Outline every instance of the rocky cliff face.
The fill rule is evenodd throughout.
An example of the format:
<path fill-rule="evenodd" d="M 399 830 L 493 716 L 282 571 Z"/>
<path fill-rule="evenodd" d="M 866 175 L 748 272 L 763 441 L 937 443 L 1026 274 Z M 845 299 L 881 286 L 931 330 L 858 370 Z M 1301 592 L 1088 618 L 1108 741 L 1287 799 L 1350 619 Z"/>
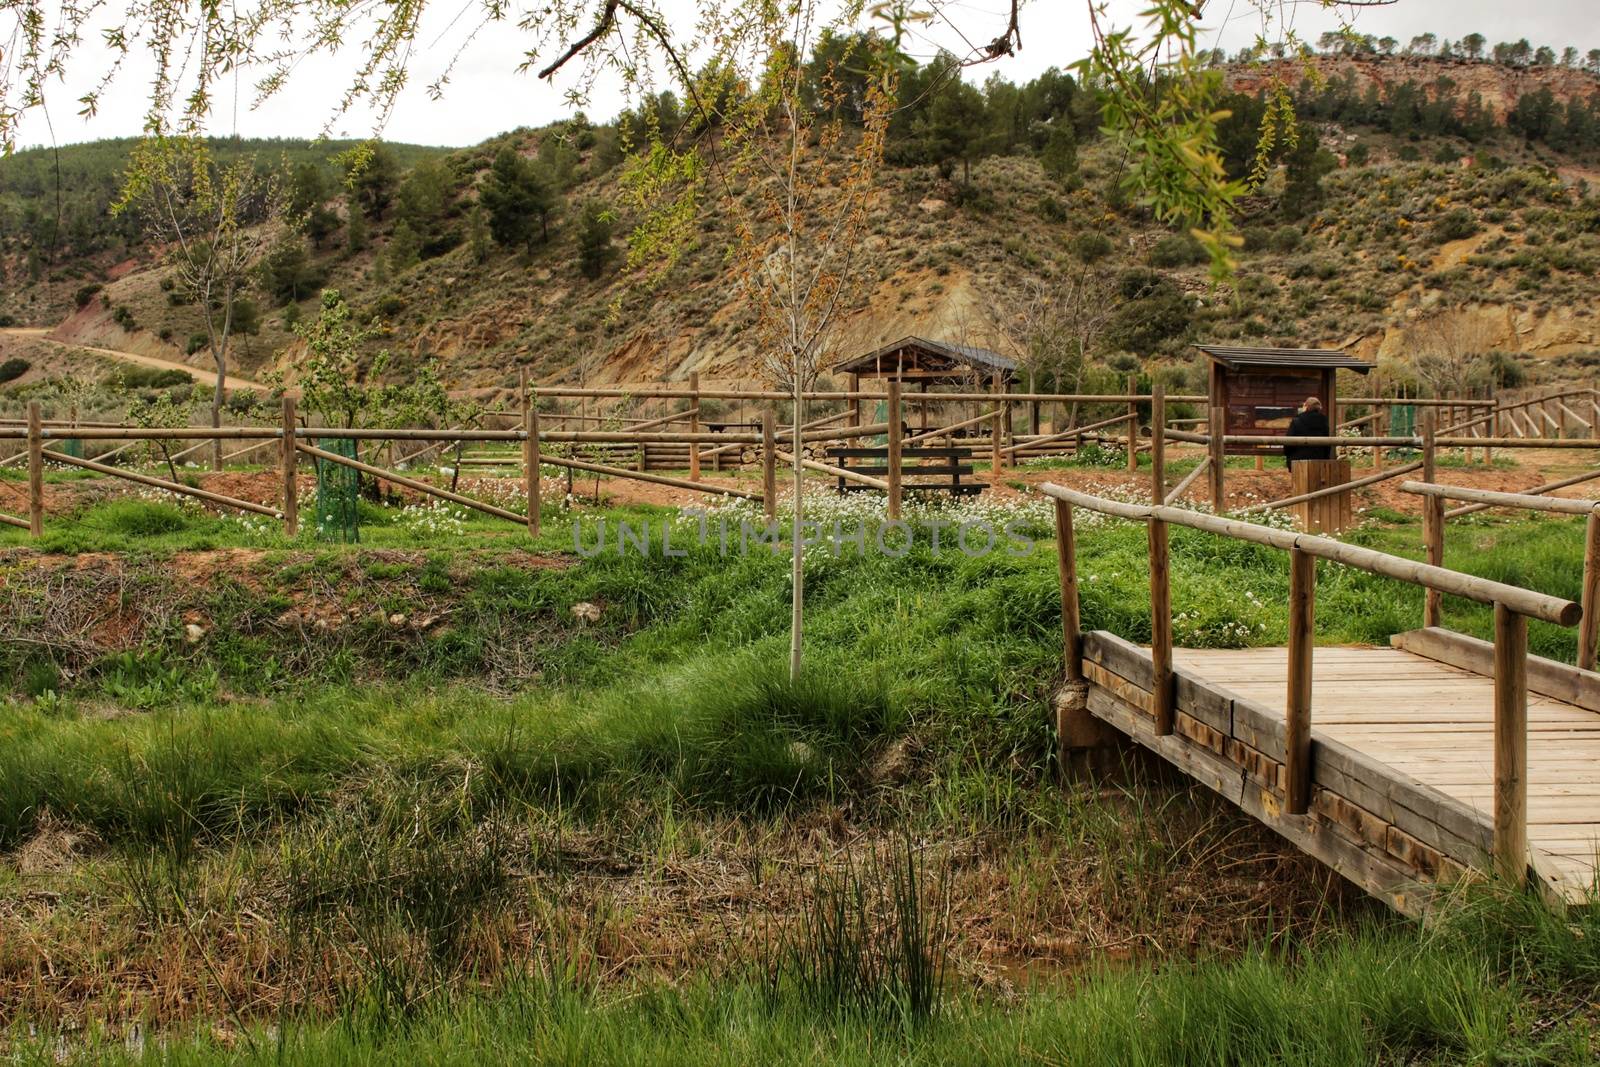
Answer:
<path fill-rule="evenodd" d="M 1497 121 L 1502 121 L 1521 96 L 1547 87 L 1558 102 L 1589 97 L 1600 91 L 1600 78 L 1584 71 L 1562 66 L 1509 67 L 1482 61 L 1365 55 L 1361 56 L 1315 56 L 1302 60 L 1280 60 L 1256 66 L 1232 66 L 1225 75 L 1228 88 L 1253 95 L 1278 77 L 1297 87 L 1311 70 L 1329 81 L 1353 77 L 1360 93 L 1375 83 L 1381 91 L 1410 81 L 1434 94 L 1441 79 L 1448 79 L 1462 101 L 1475 92 Z"/>

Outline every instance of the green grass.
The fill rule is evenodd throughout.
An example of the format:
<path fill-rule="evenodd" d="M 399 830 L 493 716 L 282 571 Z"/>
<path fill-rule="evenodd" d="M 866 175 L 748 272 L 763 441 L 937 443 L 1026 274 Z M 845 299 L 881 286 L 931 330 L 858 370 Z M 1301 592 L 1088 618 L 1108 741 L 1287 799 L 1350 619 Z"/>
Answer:
<path fill-rule="evenodd" d="M 244 569 L 202 583 L 167 572 L 186 543 L 239 534 L 185 510 L 125 500 L 91 507 L 74 527 L 85 544 L 139 545 L 115 581 L 87 566 L 8 567 L 2 595 L 13 625 L 33 625 L 81 599 L 98 619 L 108 596 L 156 622 L 129 651 L 52 661 L 33 644 L 5 644 L 15 692 L 0 717 L 0 851 L 68 825 L 94 843 L 82 871 L 58 884 L 60 917 L 27 932 L 53 949 L 77 988 L 107 1012 L 104 1049 L 89 1010 L 86 1051 L 123 1059 L 111 959 L 158 971 L 168 955 L 226 958 L 233 934 L 267 924 L 273 964 L 310 977 L 273 1020 L 223 995 L 208 971 L 195 1011 L 226 1017 L 231 1052 L 247 1062 L 448 1062 L 487 1058 L 601 1062 L 1154 1063 L 1584 1062 L 1593 1018 L 1577 1005 L 1600 974 L 1600 924 L 1592 911 L 1562 920 L 1533 901 L 1495 891 L 1467 897 L 1449 922 L 1425 930 L 1331 902 L 1263 912 L 1222 892 L 1203 904 L 1213 921 L 1261 940 L 1244 954 L 1170 943 L 1119 970 L 1091 951 L 1080 974 L 1048 973 L 1013 1001 L 908 949 L 867 950 L 878 913 L 938 941 L 888 867 L 799 876 L 800 924 L 668 979 L 598 977 L 600 945 L 627 932 L 640 898 L 595 905 L 593 865 L 644 867 L 648 885 L 668 888 L 703 851 L 750 868 L 741 893 L 757 894 L 789 867 L 761 848 L 762 835 L 900 833 L 945 857 L 913 896 L 938 893 L 961 864 L 998 862 L 1015 881 L 995 905 L 1024 930 L 1035 912 L 1064 906 L 1103 915 L 1138 944 L 1161 945 L 1190 910 L 1178 882 L 1240 862 L 1229 848 L 1258 852 L 1245 821 L 1202 793 L 1143 780 L 1109 795 L 1053 785 L 1049 698 L 1060 674 L 1059 596 L 1051 542 L 1022 557 L 916 549 L 902 558 L 816 553 L 808 570 L 807 667 L 798 683 L 787 678 L 788 561 L 763 552 L 729 557 L 696 545 L 684 557 L 604 555 L 559 566 L 528 566 L 526 532 L 471 522 L 473 533 L 405 547 L 270 544 Z M 1281 644 L 1288 562 L 1275 550 L 1172 528 L 1173 601 L 1181 644 Z M 1446 562 L 1464 570 L 1576 597 L 1582 526 L 1572 521 L 1476 520 L 1451 525 Z M 1141 640 L 1149 634 L 1145 531 L 1132 523 L 1084 522 L 1078 535 L 1084 624 Z M 1319 568 L 1317 628 L 1323 642 L 1379 641 L 1421 622 L 1420 590 L 1327 564 Z M 224 1053 L 180 1010 L 146 1057 L 204 1063 Z M 352 620 L 324 630 L 284 619 L 311 588 Z M 1416 524 L 1374 524 L 1354 539 L 1416 557 Z M 1448 624 L 1486 635 L 1488 610 L 1447 599 Z M 55 992 L 41 984 L 20 1017 L 53 1026 Z M 1572 634 L 1535 625 L 1535 649 L 1571 657 Z M 553 519 L 538 548 L 551 557 L 570 544 L 570 528 Z M 444 620 L 416 631 L 386 621 L 395 612 Z M 32 883 L 0 863 L 0 891 L 12 895 Z M 30 941 L 18 934 L 0 966 L 21 967 Z M 911 768 L 887 779 L 880 765 L 903 749 Z M 577 602 L 601 605 L 598 622 L 573 615 Z M 191 641 L 180 621 L 202 618 L 204 635 Z M 506 943 L 533 963 L 505 967 Z"/>

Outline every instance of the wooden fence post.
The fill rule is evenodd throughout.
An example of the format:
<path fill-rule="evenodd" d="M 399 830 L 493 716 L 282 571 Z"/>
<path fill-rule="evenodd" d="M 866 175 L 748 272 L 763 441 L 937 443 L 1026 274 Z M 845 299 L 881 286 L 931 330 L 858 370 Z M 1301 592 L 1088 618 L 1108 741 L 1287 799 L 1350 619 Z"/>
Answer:
<path fill-rule="evenodd" d="M 40 404 L 36 399 L 27 404 L 27 436 L 29 521 L 30 535 L 35 538 L 42 536 L 44 511 L 43 498 L 43 453 L 42 420 Z"/>
<path fill-rule="evenodd" d="M 286 537 L 294 538 L 298 532 L 298 502 L 297 473 L 299 453 L 296 447 L 297 403 L 293 396 L 285 395 L 282 400 L 282 419 L 279 462 L 282 481 L 282 510 Z"/>
<path fill-rule="evenodd" d="M 1289 814 L 1305 814 L 1309 808 L 1311 785 L 1310 753 L 1314 638 L 1315 557 L 1295 547 L 1290 553 L 1289 648 L 1286 712 L 1285 750 L 1285 812 Z"/>
<path fill-rule="evenodd" d="M 1157 384 L 1153 386 L 1152 403 L 1152 504 L 1159 506 L 1165 503 L 1165 445 L 1164 441 L 1165 407 L 1165 399 L 1164 386 Z"/>
<path fill-rule="evenodd" d="M 1494 607 L 1494 756 L 1493 857 L 1496 870 L 1520 888 L 1526 871 L 1527 843 L 1526 815 L 1527 807 L 1527 681 L 1526 670 L 1527 636 L 1526 618 L 1497 601 Z"/>
<path fill-rule="evenodd" d="M 1066 676 L 1069 682 L 1080 682 L 1084 679 L 1082 659 L 1082 641 L 1075 554 L 1075 539 L 1071 504 L 1056 498 L 1055 503 L 1058 570 L 1060 588 Z"/>
<path fill-rule="evenodd" d="M 1594 670 L 1596 663 L 1596 645 L 1600 638 L 1600 511 L 1592 511 L 1587 518 L 1581 598 L 1582 612 L 1578 635 L 1577 667 L 1586 670 Z"/>
<path fill-rule="evenodd" d="M 1136 472 L 1138 467 L 1137 456 L 1138 430 L 1138 406 L 1136 401 L 1130 401 L 1128 405 L 1127 424 L 1127 450 L 1126 469 L 1130 472 Z M 1130 374 L 1127 379 L 1127 390 L 1130 395 L 1137 393 L 1137 376 Z"/>
<path fill-rule="evenodd" d="M 1173 732 L 1175 721 L 1175 685 L 1172 669 L 1172 617 L 1170 599 L 1170 572 L 1167 522 L 1151 517 L 1147 522 L 1150 577 L 1152 684 L 1155 735 L 1166 736 Z"/>
<path fill-rule="evenodd" d="M 1423 534 L 1426 562 L 1435 566 L 1443 566 L 1444 544 L 1444 498 L 1429 495 L 1423 497 Z M 1434 408 L 1428 407 L 1421 413 L 1422 425 L 1423 462 L 1422 475 L 1424 483 L 1436 484 L 1436 413 Z M 1439 626 L 1442 616 L 1442 595 L 1437 589 L 1425 588 L 1424 613 L 1423 624 L 1427 627 Z"/>
<path fill-rule="evenodd" d="M 775 423 L 775 413 L 770 404 L 763 408 L 761 416 L 762 436 L 762 494 L 765 517 L 769 523 L 775 521 L 777 497 Z"/>
<path fill-rule="evenodd" d="M 531 538 L 539 538 L 542 526 L 542 502 L 541 451 L 539 439 L 539 421 L 536 395 L 528 386 L 524 375 L 522 394 L 525 439 L 523 453 L 524 481 L 527 515 L 527 526 Z"/>
<path fill-rule="evenodd" d="M 1209 424 L 1209 436 L 1208 449 L 1210 460 L 1207 473 L 1210 485 L 1210 492 L 1214 513 L 1221 515 L 1226 512 L 1225 467 L 1225 445 L 1223 440 L 1225 423 L 1224 412 L 1220 406 L 1213 404 L 1208 408 Z"/>
<path fill-rule="evenodd" d="M 1009 406 L 1002 400 L 1004 387 L 1001 374 L 996 371 L 992 376 L 992 390 L 995 395 L 995 407 L 992 419 L 992 450 L 991 469 L 992 475 L 998 478 L 1002 472 L 1004 439 L 1005 412 Z"/>
<path fill-rule="evenodd" d="M 902 476 L 902 454 L 901 383 L 896 377 L 887 380 L 887 474 L 888 492 L 887 511 L 889 520 L 899 520 L 901 512 Z M 994 462 L 999 464 L 997 440 L 997 453 Z"/>
<path fill-rule="evenodd" d="M 862 426 L 861 403 L 859 396 L 853 396 L 849 402 L 850 415 L 848 424 L 853 427 Z M 860 392 L 860 375 L 853 373 L 848 376 L 849 390 L 853 395 Z"/>
<path fill-rule="evenodd" d="M 700 428 L 699 408 L 700 404 L 698 371 L 691 371 L 689 375 L 690 400 L 691 410 L 689 429 L 691 433 L 698 433 Z M 700 450 L 698 442 L 691 442 L 689 448 L 689 481 L 700 481 Z M 798 451 L 801 447 L 800 430 L 796 427 L 795 447 Z"/>

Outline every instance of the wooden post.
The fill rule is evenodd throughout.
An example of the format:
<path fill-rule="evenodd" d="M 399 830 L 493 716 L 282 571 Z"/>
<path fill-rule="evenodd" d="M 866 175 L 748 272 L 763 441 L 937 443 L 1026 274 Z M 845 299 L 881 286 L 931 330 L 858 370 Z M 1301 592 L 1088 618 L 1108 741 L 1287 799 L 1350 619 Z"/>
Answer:
<path fill-rule="evenodd" d="M 1591 512 L 1587 518 L 1581 600 L 1583 610 L 1578 636 L 1577 667 L 1586 670 L 1594 670 L 1596 663 L 1596 644 L 1600 637 L 1600 512 Z"/>
<path fill-rule="evenodd" d="M 1306 814 L 1309 808 L 1311 788 L 1310 752 L 1314 631 L 1315 557 L 1297 548 L 1291 550 L 1291 581 L 1289 607 L 1289 653 L 1286 711 L 1285 752 L 1285 812 L 1289 814 Z"/>
<path fill-rule="evenodd" d="M 853 397 L 849 402 L 850 415 L 849 420 L 849 425 L 854 427 L 862 425 L 861 412 L 861 402 L 859 397 Z M 851 393 L 858 393 L 860 389 L 860 374 L 853 373 L 848 376 L 848 388 Z"/>
<path fill-rule="evenodd" d="M 1525 876 L 1527 851 L 1527 747 L 1527 634 L 1526 619 L 1498 601 L 1494 607 L 1494 765 L 1493 854 L 1495 869 L 1519 888 Z"/>
<path fill-rule="evenodd" d="M 775 521 L 777 497 L 775 424 L 775 412 L 770 404 L 763 408 L 761 417 L 762 435 L 762 493 L 765 517 L 769 523 Z"/>
<path fill-rule="evenodd" d="M 35 538 L 42 536 L 44 511 L 43 498 L 43 455 L 42 416 L 39 402 L 35 400 L 28 403 L 27 412 L 27 435 L 29 522 L 30 535 Z"/>
<path fill-rule="evenodd" d="M 1066 676 L 1069 682 L 1083 682 L 1081 627 L 1075 554 L 1075 539 L 1071 504 L 1058 499 L 1055 503 L 1059 582 L 1060 586 Z"/>
<path fill-rule="evenodd" d="M 1173 732 L 1175 721 L 1175 684 L 1172 671 L 1172 618 L 1170 601 L 1169 552 L 1167 522 L 1152 517 L 1147 520 L 1150 578 L 1152 676 L 1154 731 L 1157 736 L 1167 736 Z"/>
<path fill-rule="evenodd" d="M 1226 510 L 1225 481 L 1224 412 L 1219 405 L 1212 404 L 1209 410 L 1209 442 L 1208 449 L 1210 460 L 1207 472 L 1210 485 L 1210 494 L 1214 512 L 1219 515 L 1224 514 Z"/>
<path fill-rule="evenodd" d="M 523 453 L 524 481 L 527 515 L 527 528 L 531 538 L 538 538 L 541 532 L 542 506 L 541 449 L 539 439 L 540 428 L 536 395 L 528 387 L 524 373 L 522 396 L 525 435 Z M 641 445 L 641 467 L 643 449 Z"/>
<path fill-rule="evenodd" d="M 1127 452 L 1126 469 L 1130 472 L 1136 472 L 1138 467 L 1137 456 L 1138 430 L 1138 407 L 1137 402 L 1130 401 L 1128 405 L 1127 436 Z M 1137 393 L 1137 376 L 1130 374 L 1127 379 L 1127 390 L 1130 395 Z"/>
<path fill-rule="evenodd" d="M 1003 384 L 1000 372 L 995 372 L 992 376 L 992 390 L 995 395 L 995 405 L 992 421 L 992 450 L 991 473 L 997 479 L 1001 475 L 1003 463 L 1004 431 L 1004 411 L 1009 406 L 1002 401 Z"/>
<path fill-rule="evenodd" d="M 1385 427 L 1387 426 L 1388 412 L 1381 407 L 1375 407 L 1376 416 L 1372 423 L 1372 436 L 1385 436 Z M 1383 447 L 1374 445 L 1372 455 L 1374 471 L 1381 471 L 1383 467 Z"/>
<path fill-rule="evenodd" d="M 887 381 L 887 470 L 888 493 L 887 510 L 889 519 L 899 520 L 901 512 L 902 474 L 902 457 L 901 382 L 896 377 Z M 999 463 L 997 441 L 995 464 Z"/>
<path fill-rule="evenodd" d="M 691 371 L 689 375 L 689 385 L 691 396 L 689 401 L 692 413 L 690 417 L 690 432 L 698 433 L 700 427 L 700 420 L 698 410 L 700 405 L 699 388 L 699 375 L 697 371 Z M 689 481 L 700 481 L 700 450 L 698 442 L 691 442 L 689 448 Z M 801 448 L 799 427 L 796 427 L 796 449 Z"/>
<path fill-rule="evenodd" d="M 1444 501 L 1442 497 L 1426 496 L 1422 498 L 1423 518 L 1423 534 L 1426 562 L 1435 566 L 1443 566 L 1444 544 Z M 1424 482 L 1436 485 L 1436 410 L 1429 406 L 1421 413 L 1422 425 L 1423 455 L 1422 477 Z M 1442 617 L 1442 595 L 1437 589 L 1425 588 L 1424 627 L 1438 626 Z"/>
<path fill-rule="evenodd" d="M 280 442 L 280 466 L 282 481 L 282 510 L 286 537 L 294 538 L 298 532 L 298 504 L 297 473 L 299 453 L 296 447 L 296 431 L 297 425 L 296 400 L 293 396 L 285 395 L 282 400 L 282 436 Z"/>
<path fill-rule="evenodd" d="M 1157 384 L 1153 386 L 1152 403 L 1152 504 L 1161 505 L 1165 503 L 1165 456 L 1164 452 L 1165 404 L 1164 386 Z"/>

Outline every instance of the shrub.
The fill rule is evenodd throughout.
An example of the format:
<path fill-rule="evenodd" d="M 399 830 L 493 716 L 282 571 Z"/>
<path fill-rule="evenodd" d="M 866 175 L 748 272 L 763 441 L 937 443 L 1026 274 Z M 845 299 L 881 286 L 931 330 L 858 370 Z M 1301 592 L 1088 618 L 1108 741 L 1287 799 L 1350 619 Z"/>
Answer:
<path fill-rule="evenodd" d="M 1471 208 L 1459 207 L 1448 212 L 1436 220 L 1432 228 L 1432 237 L 1437 244 L 1470 237 L 1479 232 L 1481 228 Z"/>
<path fill-rule="evenodd" d="M 18 357 L 13 357 L 0 364 L 0 383 L 10 382 L 20 377 L 30 369 L 31 365 L 28 360 Z"/>
<path fill-rule="evenodd" d="M 136 329 L 136 322 L 130 309 L 124 305 L 118 305 L 113 314 L 113 321 L 121 328 L 130 332 Z"/>
<path fill-rule="evenodd" d="M 1108 237 L 1098 231 L 1087 231 L 1073 236 L 1069 242 L 1069 252 L 1083 263 L 1093 263 L 1106 257 L 1112 251 L 1112 242 Z"/>
<path fill-rule="evenodd" d="M 1272 248 L 1281 253 L 1287 253 L 1295 251 L 1302 244 L 1303 234 L 1298 227 L 1290 224 L 1286 224 L 1277 228 L 1272 235 Z"/>
<path fill-rule="evenodd" d="M 98 283 L 90 283 L 79 288 L 74 295 L 74 301 L 77 308 L 81 310 L 88 305 L 95 295 L 101 291 L 102 285 Z"/>
<path fill-rule="evenodd" d="M 1187 234 L 1170 234 L 1160 239 L 1152 248 L 1150 258 L 1152 265 L 1165 268 L 1172 268 L 1197 264 L 1205 261 L 1209 258 L 1203 247 L 1192 237 Z"/>
<path fill-rule="evenodd" d="M 131 389 L 164 389 L 190 382 L 193 377 L 182 370 L 139 366 L 127 366 L 120 371 L 119 378 L 124 388 Z"/>
<path fill-rule="evenodd" d="M 1244 250 L 1252 252 L 1264 251 L 1270 247 L 1273 235 L 1271 230 L 1264 226 L 1251 226 L 1243 229 L 1241 236 L 1244 241 Z"/>

